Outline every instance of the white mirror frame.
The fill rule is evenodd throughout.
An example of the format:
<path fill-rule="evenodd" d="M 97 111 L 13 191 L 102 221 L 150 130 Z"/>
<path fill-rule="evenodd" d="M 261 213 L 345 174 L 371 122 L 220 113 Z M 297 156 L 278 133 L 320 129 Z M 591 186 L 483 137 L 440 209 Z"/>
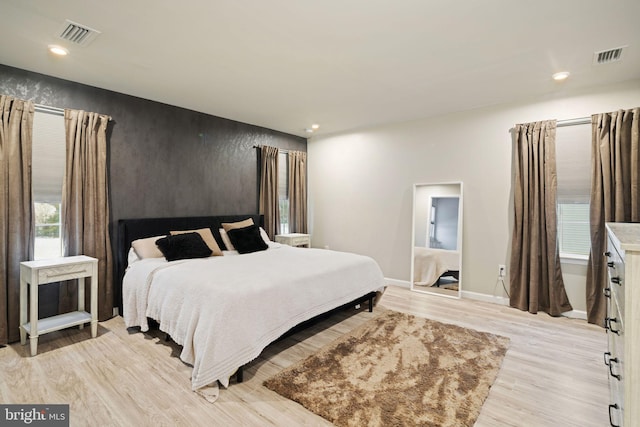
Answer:
<path fill-rule="evenodd" d="M 463 183 L 459 181 L 453 182 L 431 183 L 422 183 L 414 184 L 413 189 L 412 229 L 411 240 L 411 265 L 410 278 L 411 290 L 417 292 L 430 294 L 457 299 L 461 298 L 462 286 L 462 258 L 463 212 Z M 438 292 L 429 290 L 431 287 L 416 286 L 414 280 L 416 233 L 416 218 L 417 192 L 420 187 L 431 186 L 449 186 L 453 185 L 459 185 L 459 193 L 457 242 L 459 267 L 458 274 L 458 292 L 441 290 Z M 434 194 L 429 194 L 429 201 L 434 196 L 440 197 L 455 196 L 453 193 L 443 194 Z"/>

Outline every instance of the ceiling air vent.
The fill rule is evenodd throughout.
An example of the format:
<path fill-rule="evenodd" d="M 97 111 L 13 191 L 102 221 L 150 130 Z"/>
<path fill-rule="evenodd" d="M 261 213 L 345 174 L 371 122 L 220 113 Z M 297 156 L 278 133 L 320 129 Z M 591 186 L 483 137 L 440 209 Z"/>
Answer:
<path fill-rule="evenodd" d="M 594 53 L 594 64 L 597 65 L 610 63 L 620 61 L 622 57 L 623 51 L 627 46 L 622 46 L 622 47 L 601 51 Z"/>
<path fill-rule="evenodd" d="M 81 46 L 87 46 L 100 32 L 89 27 L 66 20 L 58 35 L 59 38 Z"/>

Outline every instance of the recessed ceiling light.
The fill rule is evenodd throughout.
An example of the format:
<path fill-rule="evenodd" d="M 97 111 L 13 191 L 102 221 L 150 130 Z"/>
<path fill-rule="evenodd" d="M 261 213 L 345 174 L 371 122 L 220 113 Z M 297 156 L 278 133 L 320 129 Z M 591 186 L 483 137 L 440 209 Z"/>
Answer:
<path fill-rule="evenodd" d="M 57 45 L 49 45 L 48 48 L 50 52 L 56 55 L 60 56 L 64 56 L 68 55 L 69 51 L 65 48 L 61 46 Z"/>
<path fill-rule="evenodd" d="M 552 78 L 557 81 L 561 81 L 566 79 L 569 77 L 570 73 L 567 71 L 561 71 L 563 72 L 558 72 L 552 75 Z"/>
<path fill-rule="evenodd" d="M 313 133 L 313 129 L 309 128 L 306 128 L 305 131 L 307 133 Z"/>
<path fill-rule="evenodd" d="M 320 126 L 317 124 L 312 124 L 311 128 L 314 130 L 317 130 Z"/>

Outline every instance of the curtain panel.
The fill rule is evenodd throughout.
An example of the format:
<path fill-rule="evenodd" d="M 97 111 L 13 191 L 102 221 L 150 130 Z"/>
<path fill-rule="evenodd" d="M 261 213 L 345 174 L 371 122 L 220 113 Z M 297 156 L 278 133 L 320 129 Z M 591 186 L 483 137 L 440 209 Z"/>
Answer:
<path fill-rule="evenodd" d="M 113 309 L 112 253 L 108 228 L 109 224 L 109 198 L 107 172 L 107 144 L 106 131 L 110 117 L 95 113 L 66 109 L 65 114 L 66 154 L 66 168 L 63 185 L 62 208 L 62 235 L 64 256 L 83 255 L 98 258 L 98 317 L 101 321 L 112 317 Z M 60 311 L 68 311 L 77 306 L 77 285 L 63 282 L 60 288 Z M 86 295 L 88 307 L 90 295 L 87 291 Z"/>
<path fill-rule="evenodd" d="M 556 197 L 557 185 L 555 147 L 556 120 L 516 125 L 514 129 L 514 221 L 510 267 L 510 306 L 533 313 L 543 311 L 553 316 L 559 316 L 563 312 L 572 310 L 565 290 L 561 272 L 559 252 L 557 244 Z"/>
<path fill-rule="evenodd" d="M 0 275 L 1 279 L 0 300 L 0 345 L 19 340 L 20 274 L 20 262 L 33 259 L 34 233 L 35 228 L 33 212 L 31 162 L 32 156 L 32 137 L 34 106 L 32 102 L 13 98 L 9 96 L 0 95 Z"/>
<path fill-rule="evenodd" d="M 303 233 L 307 233 L 307 195 L 306 172 L 306 163 L 307 153 L 298 151 L 289 151 L 288 155 L 289 177 L 289 223 L 291 232 Z"/>
<path fill-rule="evenodd" d="M 278 156 L 279 152 L 278 147 L 260 146 L 260 178 L 259 213 L 264 216 L 264 228 L 271 240 L 278 233 L 280 228 L 279 211 L 278 188 Z"/>
<path fill-rule="evenodd" d="M 606 299 L 603 294 L 607 281 L 607 269 L 606 260 L 603 254 L 607 249 L 606 222 L 640 222 L 640 144 L 639 140 L 640 126 L 640 108 L 592 115 L 592 176 L 590 210 L 591 251 L 588 263 L 586 293 L 588 322 L 603 326 L 606 313 Z"/>

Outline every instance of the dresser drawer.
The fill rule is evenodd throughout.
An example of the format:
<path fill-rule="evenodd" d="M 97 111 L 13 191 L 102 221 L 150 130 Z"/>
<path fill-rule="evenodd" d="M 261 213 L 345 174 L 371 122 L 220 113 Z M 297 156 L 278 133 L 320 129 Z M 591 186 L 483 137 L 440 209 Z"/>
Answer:
<path fill-rule="evenodd" d="M 607 336 L 608 350 L 612 357 L 618 358 L 619 360 L 623 358 L 624 352 L 624 322 L 621 316 L 617 305 L 614 300 L 611 300 L 610 306 L 611 306 L 607 313 L 605 320 L 605 325 Z"/>
<path fill-rule="evenodd" d="M 621 317 L 624 317 L 625 297 L 625 264 L 623 258 L 612 243 L 613 242 L 609 241 L 607 265 L 608 267 L 608 275 L 609 285 L 611 290 L 612 298 L 616 300 L 620 309 Z"/>

